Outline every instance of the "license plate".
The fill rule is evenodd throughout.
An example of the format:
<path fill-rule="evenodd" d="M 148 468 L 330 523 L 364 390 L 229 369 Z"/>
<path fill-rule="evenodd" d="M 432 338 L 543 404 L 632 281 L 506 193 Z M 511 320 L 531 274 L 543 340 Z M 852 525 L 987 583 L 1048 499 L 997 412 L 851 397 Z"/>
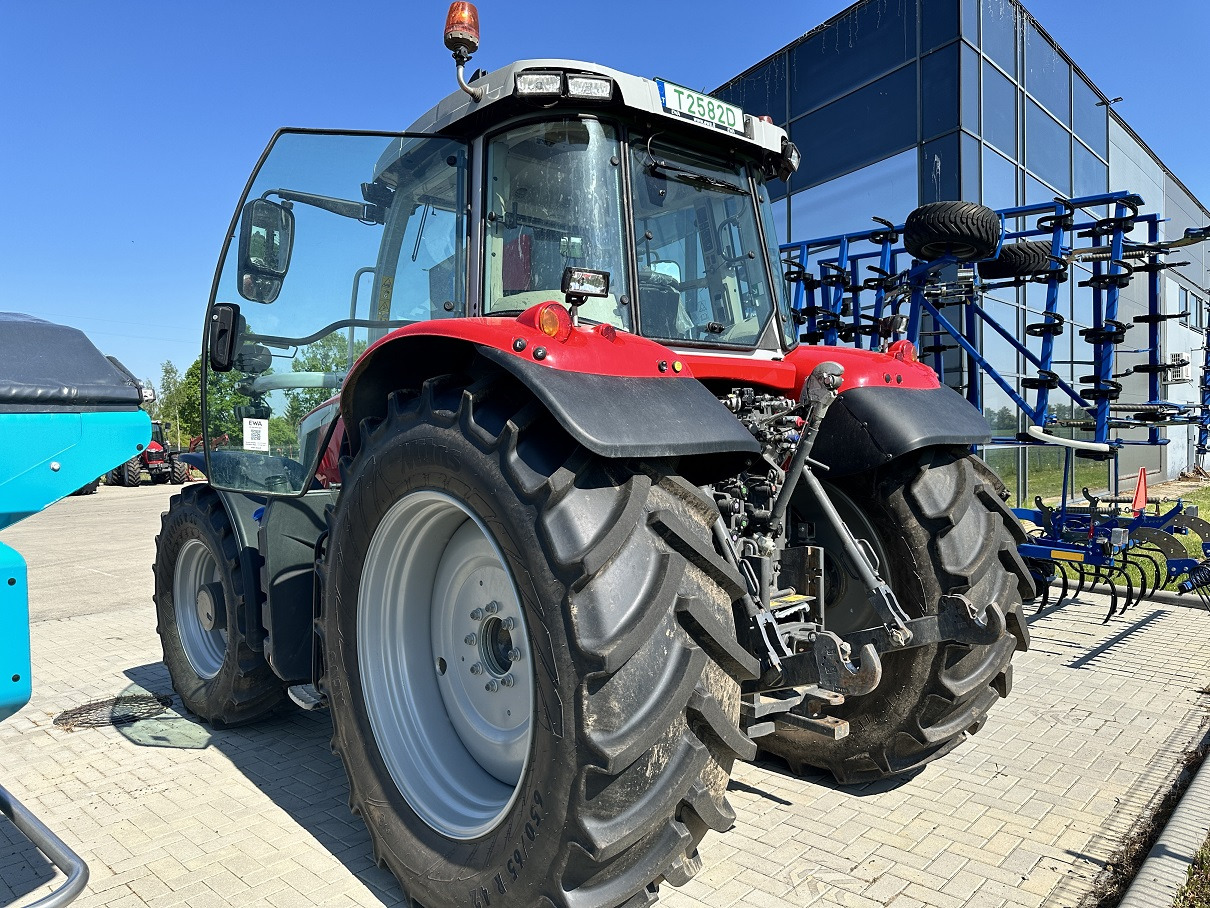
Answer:
<path fill-rule="evenodd" d="M 743 111 L 738 107 L 681 86 L 658 79 L 655 81 L 658 87 L 664 109 L 673 114 L 705 125 L 742 135 L 746 134 Z"/>

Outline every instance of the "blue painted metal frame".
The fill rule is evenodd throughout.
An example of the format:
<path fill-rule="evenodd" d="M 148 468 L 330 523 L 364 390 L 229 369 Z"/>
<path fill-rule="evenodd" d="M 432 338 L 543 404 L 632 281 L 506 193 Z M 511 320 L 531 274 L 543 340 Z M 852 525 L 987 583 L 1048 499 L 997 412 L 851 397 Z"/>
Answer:
<path fill-rule="evenodd" d="M 1159 242 L 1159 217 L 1140 213 L 1141 197 L 1124 191 L 1008 208 L 998 212 L 1002 229 L 996 259 L 1004 242 L 1049 238 L 1052 264 L 1045 274 L 1002 281 L 976 282 L 972 265 L 959 266 L 954 258 L 917 262 L 898 243 L 904 228 L 887 226 L 786 244 L 780 250 L 801 268 L 792 302 L 805 341 L 833 345 L 845 342 L 861 348 L 867 337 L 888 343 L 906 336 L 943 377 L 945 349 L 960 349 L 966 358 L 966 399 L 983 412 L 985 379 L 990 379 L 1041 432 L 1066 426 L 1092 432 L 1092 441 L 1113 459 L 1125 444 L 1165 445 L 1159 426 L 1199 424 L 1198 457 L 1210 452 L 1210 344 L 1207 345 L 1201 376 L 1201 404 L 1188 405 L 1162 399 L 1160 275 L 1168 249 Z M 1189 532 L 1173 523 L 1184 509 L 1179 501 L 1165 514 L 1097 513 L 1094 508 L 1069 506 L 1072 447 L 1065 447 L 1063 493 L 1059 506 L 1013 509 L 1040 528 L 1020 554 L 1035 561 L 1053 563 L 1058 560 L 1120 570 L 1133 544 L 1130 533 L 1145 528 L 1178 534 Z M 1075 388 L 1055 370 L 1056 337 L 1063 333 L 1059 285 L 1068 279 L 1071 256 L 1091 263 L 1091 277 L 1080 285 L 1091 287 L 1093 323 L 1077 335 L 1090 349 L 1087 358 L 1076 355 L 1057 364 L 1091 365 L 1091 374 L 1080 378 L 1087 387 Z M 1037 353 L 979 304 L 980 293 L 1035 281 L 1046 283 L 1046 300 L 1038 322 L 1027 327 L 1027 334 L 1041 338 Z M 981 351 L 980 332 L 993 331 L 1038 372 L 1025 391 L 1034 390 L 1033 403 Z M 1147 273 L 1147 314 L 1124 326 L 1118 319 L 1121 291 L 1139 271 Z M 1116 404 L 1121 387 L 1118 379 L 1132 372 L 1147 374 L 1147 399 L 1133 404 Z M 1117 352 L 1147 353 L 1147 365 L 1115 374 Z M 1129 350 L 1119 350 L 1127 331 L 1144 323 L 1147 328 L 1147 346 Z M 1062 419 L 1053 411 L 1052 391 L 1061 393 L 1073 405 L 1073 419 Z M 1028 433 L 993 439 L 993 444 L 1038 445 L 1048 443 Z M 1192 570 L 1196 559 L 1170 559 L 1166 577 L 1170 580 Z M 940 273 L 962 267 L 972 268 L 962 280 L 941 282 Z M 1146 243 L 1127 243 L 1126 235 L 1140 224 L 1148 230 Z M 1116 430 L 1146 429 L 1146 439 L 1128 440 L 1113 435 Z M 942 311 L 951 305 L 962 305 L 962 320 L 953 320 Z M 902 319 L 893 326 L 881 322 L 889 311 Z M 936 330 L 923 334 L 926 315 Z M 1112 215 L 1088 214 L 1090 209 L 1112 210 Z M 1077 238 L 1088 238 L 1089 246 L 1076 249 Z M 1007 230 L 1037 216 L 1037 223 Z M 1210 557 L 1210 540 L 1203 540 L 1203 553 Z M 863 265 L 876 277 L 861 279 Z M 902 271 L 897 267 L 907 257 L 912 264 Z"/>

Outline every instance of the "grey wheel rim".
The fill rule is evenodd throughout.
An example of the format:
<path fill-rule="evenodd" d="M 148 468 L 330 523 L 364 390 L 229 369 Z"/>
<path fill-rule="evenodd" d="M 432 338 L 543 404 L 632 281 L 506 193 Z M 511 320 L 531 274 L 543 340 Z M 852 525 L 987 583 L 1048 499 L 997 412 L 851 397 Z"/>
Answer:
<path fill-rule="evenodd" d="M 481 520 L 457 499 L 439 491 L 425 490 L 407 494 L 389 509 L 372 536 L 363 567 L 357 607 L 357 655 L 366 712 L 378 749 L 396 787 L 421 819 L 439 833 L 456 840 L 474 839 L 496 827 L 516 799 L 530 754 L 535 697 L 533 661 L 517 588 L 501 552 Z"/>
<path fill-rule="evenodd" d="M 201 540 L 189 539 L 182 545 L 175 564 L 173 580 L 173 598 L 176 623 L 183 650 L 192 668 L 200 678 L 208 680 L 216 676 L 223 665 L 227 646 L 227 633 L 223 628 L 206 629 L 199 615 L 198 591 L 207 583 L 221 582 L 220 567 L 209 547 Z"/>

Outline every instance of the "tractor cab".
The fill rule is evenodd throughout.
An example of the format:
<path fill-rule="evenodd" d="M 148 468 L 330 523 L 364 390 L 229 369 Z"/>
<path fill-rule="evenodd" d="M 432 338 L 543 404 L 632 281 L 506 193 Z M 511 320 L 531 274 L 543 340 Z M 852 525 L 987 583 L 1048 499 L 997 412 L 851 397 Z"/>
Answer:
<path fill-rule="evenodd" d="M 210 479 L 217 485 L 250 492 L 302 493 L 311 483 L 340 405 L 335 398 L 365 348 L 406 327 L 467 317 L 507 324 L 546 304 L 543 331 L 622 331 L 692 355 L 694 349 L 767 359 L 782 355 L 796 340 L 781 272 L 766 182 L 791 173 L 798 154 L 781 129 L 736 107 L 663 80 L 637 77 L 586 62 L 546 59 L 523 61 L 474 78 L 457 90 L 399 135 L 282 130 L 275 136 L 247 187 L 214 287 L 206 337 L 206 433 L 231 437 L 231 449 L 210 453 Z"/>

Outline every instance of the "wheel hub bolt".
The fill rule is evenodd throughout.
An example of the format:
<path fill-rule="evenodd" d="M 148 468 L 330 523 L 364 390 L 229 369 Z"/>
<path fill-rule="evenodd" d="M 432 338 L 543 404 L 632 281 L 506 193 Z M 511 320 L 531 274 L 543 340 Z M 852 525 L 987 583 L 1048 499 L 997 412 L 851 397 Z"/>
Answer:
<path fill-rule="evenodd" d="M 517 648 L 511 648 L 508 653 L 508 658 L 511 662 L 515 662 L 520 660 L 522 655 L 520 650 Z"/>
<path fill-rule="evenodd" d="M 470 613 L 470 618 L 475 621 L 479 621 L 483 619 L 484 613 L 483 609 L 477 608 Z"/>
<path fill-rule="evenodd" d="M 500 683 L 505 687 L 509 688 L 513 687 L 515 683 L 515 679 L 513 675 L 509 673 L 502 678 Z"/>
<path fill-rule="evenodd" d="M 468 645 L 472 646 L 476 644 L 477 638 L 474 633 L 470 633 L 464 638 L 464 642 Z"/>
<path fill-rule="evenodd" d="M 495 692 L 499 689 L 499 684 L 495 679 L 491 679 L 485 684 L 485 689 L 489 692 Z"/>
<path fill-rule="evenodd" d="M 493 601 L 487 604 L 484 609 L 484 612 L 489 615 L 496 614 L 499 610 L 499 606 L 497 602 Z"/>
<path fill-rule="evenodd" d="M 513 630 L 516 626 L 516 620 L 512 617 L 506 617 L 502 623 L 504 628 L 509 631 Z"/>
<path fill-rule="evenodd" d="M 481 663 L 475 662 L 470 668 L 471 673 L 475 675 L 479 675 L 484 671 L 483 667 Z"/>

